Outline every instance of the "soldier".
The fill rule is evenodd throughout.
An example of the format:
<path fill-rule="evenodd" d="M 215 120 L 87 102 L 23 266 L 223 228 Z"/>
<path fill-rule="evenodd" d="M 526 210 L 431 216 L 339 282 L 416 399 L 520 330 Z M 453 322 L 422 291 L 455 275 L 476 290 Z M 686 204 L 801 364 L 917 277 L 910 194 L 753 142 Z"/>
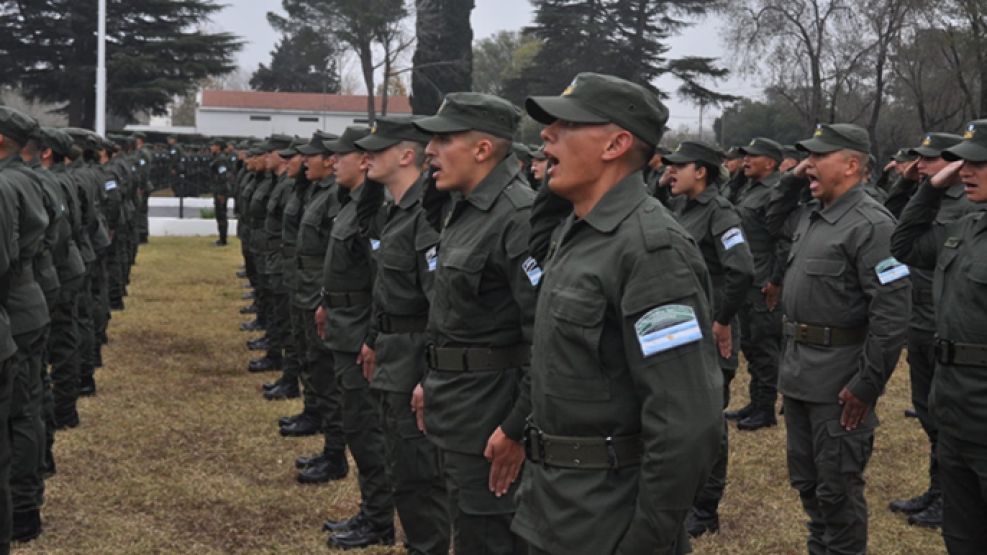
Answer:
<path fill-rule="evenodd" d="M 230 183 L 233 173 L 228 154 L 223 151 L 225 141 L 218 139 L 214 139 L 209 146 L 212 159 L 209 165 L 214 203 L 215 216 L 219 238 L 215 243 L 216 246 L 227 246 L 228 221 L 227 214 L 227 200 L 230 195 Z"/>
<path fill-rule="evenodd" d="M 532 186 L 537 189 L 541 187 L 545 179 L 548 163 L 542 146 L 532 151 L 532 155 L 531 174 L 533 179 Z"/>
<path fill-rule="evenodd" d="M 439 236 L 426 219 L 420 202 L 427 177 L 421 171 L 425 161 L 425 145 L 430 138 L 416 129 L 408 117 L 381 117 L 376 121 L 377 133 L 356 143 L 369 154 L 367 187 L 385 187 L 390 197 L 377 214 L 366 208 L 368 240 L 378 245 L 375 256 L 377 266 L 369 334 L 361 350 L 363 370 L 380 405 L 395 505 L 402 524 L 409 553 L 445 555 L 449 552 L 450 536 L 448 496 L 439 466 L 437 449 L 417 426 L 416 413 L 411 411 L 413 395 L 420 397 L 425 371 L 425 335 L 434 274 L 437 266 L 437 246 Z"/>
<path fill-rule="evenodd" d="M 747 301 L 741 311 L 741 347 L 747 361 L 751 379 L 749 387 L 749 403 L 739 410 L 725 412 L 726 418 L 738 420 L 738 430 L 755 430 L 776 425 L 774 410 L 777 394 L 778 368 L 781 343 L 781 312 L 777 309 L 786 257 L 785 241 L 772 237 L 765 227 L 765 215 L 770 194 L 777 185 L 780 175 L 776 170 L 783 158 L 783 147 L 774 141 L 764 138 L 754 138 L 749 145 L 738 149 L 743 156 L 743 172 L 747 180 L 734 194 L 732 199 L 742 219 L 742 231 L 747 240 L 754 259 L 755 275 L 753 286 L 749 289 Z"/>
<path fill-rule="evenodd" d="M 819 125 L 813 137 L 796 145 L 809 154 L 772 194 L 766 225 L 776 236 L 793 236 L 782 301 L 785 341 L 779 384 L 784 400 L 790 482 L 799 494 L 809 520 L 808 553 L 865 553 L 867 549 L 867 508 L 864 493 L 864 471 L 872 451 L 877 418 L 874 408 L 897 362 L 905 336 L 910 299 L 909 269 L 891 256 L 889 242 L 894 223 L 893 216 L 863 190 L 870 147 L 867 131 L 852 124 Z M 813 200 L 801 204 L 806 188 Z"/>
<path fill-rule="evenodd" d="M 171 135 L 166 138 L 167 144 L 164 154 L 163 165 L 165 178 L 168 185 L 172 188 L 174 196 L 187 196 L 186 189 L 187 156 L 182 146 L 177 143 L 177 136 Z"/>
<path fill-rule="evenodd" d="M 154 190 L 153 179 L 153 173 L 154 152 L 146 143 L 146 135 L 142 132 L 137 132 L 132 135 L 135 142 L 135 150 L 137 154 L 137 172 L 139 177 L 137 191 L 137 221 L 138 239 L 141 244 L 147 243 L 149 235 L 149 222 L 148 218 L 149 210 L 149 195 Z"/>
<path fill-rule="evenodd" d="M 783 173 L 793 169 L 804 159 L 805 155 L 793 145 L 783 145 L 783 159 L 777 168 L 779 172 Z"/>
<path fill-rule="evenodd" d="M 36 267 L 40 260 L 49 221 L 42 188 L 21 160 L 19 151 L 39 126 L 33 118 L 9 107 L 0 106 L 0 170 L 4 179 L 15 192 L 18 217 L 18 261 L 5 289 L 6 305 L 17 350 L 13 364 L 13 385 L 8 426 L 11 443 L 11 461 L 10 484 L 13 515 L 12 540 L 17 541 L 30 541 L 38 537 L 42 530 L 40 511 L 43 493 L 42 456 L 44 449 L 44 424 L 42 420 L 42 375 L 44 371 L 44 354 L 50 317 L 42 288 L 36 278 L 45 268 Z"/>
<path fill-rule="evenodd" d="M 907 348 L 912 404 L 919 420 L 930 441 L 930 460 L 929 464 L 930 486 L 924 493 L 913 498 L 892 501 L 888 507 L 893 511 L 908 514 L 908 523 L 929 527 L 939 527 L 942 521 L 942 502 L 937 460 L 938 429 L 929 409 L 929 396 L 936 365 L 935 348 L 935 311 L 932 292 L 932 272 L 918 268 L 911 268 L 912 294 L 912 309 L 907 338 Z M 927 133 L 919 146 L 908 150 L 908 154 L 920 158 L 902 166 L 902 174 L 893 186 L 885 205 L 898 217 L 917 190 L 920 182 L 925 182 L 949 164 L 942 157 L 942 152 L 964 140 L 961 136 L 947 133 Z M 966 199 L 963 184 L 958 181 L 946 189 L 936 219 L 936 225 L 943 225 L 981 208 Z"/>
<path fill-rule="evenodd" d="M 379 408 L 372 397 L 368 381 L 363 374 L 359 354 L 369 328 L 373 273 L 371 251 L 376 245 L 369 242 L 361 233 L 362 218 L 357 209 L 362 205 L 373 214 L 383 200 L 382 190 L 365 188 L 366 155 L 361 154 L 353 157 L 363 172 L 336 171 L 336 184 L 348 194 L 332 226 L 322 272 L 322 302 L 316 314 L 322 336 L 331 350 L 334 370 L 342 401 L 342 421 L 345 438 L 358 469 L 361 498 L 361 517 L 326 522 L 331 533 L 328 540 L 330 547 L 349 549 L 378 544 L 390 545 L 394 543 L 393 498 L 387 469 L 386 446 L 379 419 Z"/>
<path fill-rule="evenodd" d="M 16 188 L 19 175 L 11 179 L 11 170 L 7 169 L 6 157 L 0 154 L 0 553 L 9 554 L 10 548 L 12 521 L 11 495 L 9 480 L 11 456 L 11 439 L 8 426 L 11 408 L 15 358 L 17 347 L 7 308 L 9 301 L 10 287 L 15 278 L 20 278 L 18 232 L 19 218 L 19 196 Z M 7 150 L 14 151 L 13 143 L 6 144 L 7 127 L 3 125 L 0 129 L 0 152 Z"/>
<path fill-rule="evenodd" d="M 525 542 L 510 530 L 518 477 L 524 457 L 522 438 L 525 420 L 530 411 L 528 367 L 539 268 L 528 252 L 530 229 L 528 221 L 534 195 L 520 171 L 520 163 L 510 150 L 520 117 L 518 108 L 500 97 L 475 93 L 450 93 L 436 115 L 413 123 L 422 131 L 434 135 L 425 150 L 433 169 L 435 191 L 423 193 L 427 197 L 456 192 L 456 198 L 443 221 L 434 277 L 435 292 L 428 315 L 428 370 L 423 387 L 423 401 L 416 398 L 415 412 L 424 411 L 424 429 L 439 450 L 451 501 L 455 553 L 524 554 Z"/>
<path fill-rule="evenodd" d="M 753 260 L 741 227 L 741 220 L 734 207 L 719 194 L 720 167 L 723 162 L 723 154 L 707 144 L 698 142 L 682 142 L 675 151 L 663 157 L 670 192 L 674 195 L 670 203 L 674 216 L 697 242 L 711 276 L 714 291 L 712 335 L 717 345 L 719 364 L 724 379 L 723 394 L 723 408 L 729 404 L 730 384 L 737 371 L 740 342 L 740 326 L 737 314 L 744 303 L 753 278 Z M 728 446 L 728 431 L 725 418 L 723 439 L 712 473 L 690 512 L 686 522 L 687 533 L 693 537 L 719 530 L 718 508 L 726 483 Z"/>
<path fill-rule="evenodd" d="M 973 555 L 987 552 L 987 439 L 982 426 L 987 419 L 987 305 L 987 243 L 983 235 L 987 222 L 983 209 L 967 214 L 956 220 L 945 222 L 937 221 L 949 190 L 958 182 L 964 186 L 967 199 L 980 207 L 987 206 L 987 119 L 970 122 L 965 131 L 963 142 L 942 151 L 942 157 L 951 163 L 929 180 L 922 183 L 904 211 L 892 238 L 892 252 L 905 263 L 934 272 L 933 293 L 935 306 L 936 334 L 935 357 L 939 365 L 934 374 L 929 403 L 938 431 L 939 474 L 944 502 L 942 531 L 948 553 L 955 555 Z"/>
<path fill-rule="evenodd" d="M 559 97 L 532 97 L 525 106 L 532 118 L 548 126 L 541 132 L 550 164 L 547 187 L 540 193 L 533 218 L 555 221 L 541 279 L 536 311 L 531 379 L 531 414 L 524 438 L 528 461 L 518 496 L 519 505 L 513 528 L 529 542 L 533 554 L 687 553 L 690 547 L 683 522 L 711 468 L 722 438 L 722 380 L 711 330 L 710 279 L 696 242 L 646 190 L 642 173 L 659 141 L 669 113 L 653 91 L 616 77 L 581 72 Z"/>

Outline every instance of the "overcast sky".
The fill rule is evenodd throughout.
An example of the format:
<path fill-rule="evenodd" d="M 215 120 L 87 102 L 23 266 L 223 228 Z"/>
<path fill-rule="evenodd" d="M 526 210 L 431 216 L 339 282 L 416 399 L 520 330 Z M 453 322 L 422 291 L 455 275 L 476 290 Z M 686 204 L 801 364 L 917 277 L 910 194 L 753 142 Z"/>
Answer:
<path fill-rule="evenodd" d="M 280 8 L 280 0 L 226 0 L 227 7 L 213 18 L 212 27 L 216 30 L 229 31 L 242 37 L 246 43 L 239 56 L 240 66 L 249 74 L 261 63 L 269 63 L 271 51 L 278 37 L 266 20 L 267 11 Z M 534 16 L 529 0 L 476 0 L 476 5 L 471 18 L 475 39 L 484 38 L 502 30 L 517 30 L 529 24 Z M 695 56 L 725 57 L 724 47 L 717 38 L 720 34 L 720 22 L 714 18 L 708 18 L 672 39 L 670 57 Z M 673 94 L 668 103 L 671 115 L 668 126 L 675 128 L 685 125 L 695 129 L 698 125 L 699 108 L 679 100 Z M 717 84 L 714 88 L 723 92 L 748 96 L 756 94 L 756 89 L 742 79 L 732 78 Z M 675 79 L 669 78 L 656 83 L 664 90 L 674 91 L 677 86 Z M 704 119 L 704 128 L 709 129 L 715 115 L 715 111 L 707 110 Z M 343 71 L 357 71 L 355 66 Z M 723 60 L 723 64 L 729 64 L 731 60 Z"/>

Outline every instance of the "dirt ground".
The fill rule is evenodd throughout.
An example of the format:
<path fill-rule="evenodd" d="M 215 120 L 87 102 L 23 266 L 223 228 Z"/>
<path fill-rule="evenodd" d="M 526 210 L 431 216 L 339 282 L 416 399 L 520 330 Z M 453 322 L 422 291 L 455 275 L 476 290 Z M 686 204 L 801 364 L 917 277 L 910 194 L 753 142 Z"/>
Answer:
<path fill-rule="evenodd" d="M 81 427 L 57 435 L 55 450 L 58 474 L 49 480 L 44 514 L 45 532 L 39 542 L 15 547 L 16 553 L 327 553 L 321 523 L 326 518 L 347 516 L 357 511 L 358 497 L 354 477 L 327 485 L 302 486 L 295 483 L 294 457 L 320 450 L 320 438 L 286 439 L 277 435 L 277 417 L 301 411 L 301 401 L 266 402 L 261 398 L 260 385 L 275 376 L 247 374 L 248 353 L 243 342 L 254 336 L 238 331 L 243 290 L 234 273 L 240 262 L 238 242 L 223 250 L 211 246 L 213 238 L 155 238 L 142 248 L 124 312 L 114 313 L 104 367 L 97 372 L 98 396 L 80 401 Z M 784 424 L 751 434 L 731 430 L 729 484 L 721 509 L 721 533 L 693 543 L 696 554 L 804 554 L 805 519 L 796 494 L 786 480 Z M 945 554 L 939 532 L 911 527 L 885 508 L 891 499 L 920 493 L 927 485 L 928 445 L 917 422 L 902 415 L 909 402 L 907 367 L 901 364 L 878 408 L 882 421 L 867 474 L 870 511 L 870 552 L 877 554 Z M 746 401 L 747 375 L 743 368 L 733 386 L 735 407 Z M 376 555 L 402 552 L 396 549 L 361 551 Z"/>

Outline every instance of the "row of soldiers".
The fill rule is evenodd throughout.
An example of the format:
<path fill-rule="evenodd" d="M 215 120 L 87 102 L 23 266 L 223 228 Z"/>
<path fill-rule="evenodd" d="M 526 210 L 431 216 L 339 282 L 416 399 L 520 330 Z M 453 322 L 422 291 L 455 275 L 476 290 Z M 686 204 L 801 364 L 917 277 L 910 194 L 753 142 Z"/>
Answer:
<path fill-rule="evenodd" d="M 536 152 L 511 144 L 521 114 L 510 102 L 487 94 L 451 93 L 434 117 L 382 117 L 370 128 L 350 127 L 339 137 L 320 132 L 305 141 L 277 135 L 239 155 L 235 194 L 246 276 L 254 290 L 256 319 L 240 327 L 267 332 L 247 345 L 266 354 L 248 365 L 254 372 L 281 371 L 280 378 L 264 386 L 265 399 L 304 396 L 303 411 L 278 422 L 283 436 L 324 434 L 324 452 L 296 459 L 300 483 L 323 482 L 347 476 L 346 447 L 356 463 L 361 500 L 357 515 L 325 521 L 329 545 L 346 549 L 394 541 L 394 512 L 401 520 L 409 553 L 516 553 L 686 553 L 692 536 L 718 529 L 717 509 L 726 482 L 728 417 L 747 431 L 775 425 L 778 392 L 782 393 L 790 477 L 809 519 L 809 553 L 866 553 L 867 517 L 863 474 L 875 442 L 876 405 L 908 341 L 914 404 L 924 427 L 939 429 L 931 492 L 891 507 L 915 514 L 941 507 L 943 534 L 951 554 L 986 551 L 984 405 L 987 297 L 982 278 L 982 210 L 987 202 L 987 121 L 971 123 L 962 138 L 934 133 L 876 173 L 867 132 L 852 124 L 821 125 L 792 151 L 761 137 L 729 154 L 697 141 L 654 155 L 669 113 L 651 90 L 611 76 L 583 72 L 560 97 L 529 97 L 524 109 L 546 127 Z M 738 411 L 723 413 L 742 350 L 752 377 L 748 404 Z"/>
<path fill-rule="evenodd" d="M 102 346 L 107 343 L 107 327 L 113 311 L 122 310 L 139 244 L 147 239 L 146 198 L 150 190 L 149 155 L 141 135 L 110 140 L 85 129 L 41 127 L 33 117 L 9 107 L 0 106 L 0 554 L 9 552 L 11 541 L 32 541 L 42 533 L 41 510 L 44 500 L 45 480 L 56 472 L 52 449 L 56 431 L 79 427 L 78 397 L 96 395 L 95 369 L 102 366 Z"/>

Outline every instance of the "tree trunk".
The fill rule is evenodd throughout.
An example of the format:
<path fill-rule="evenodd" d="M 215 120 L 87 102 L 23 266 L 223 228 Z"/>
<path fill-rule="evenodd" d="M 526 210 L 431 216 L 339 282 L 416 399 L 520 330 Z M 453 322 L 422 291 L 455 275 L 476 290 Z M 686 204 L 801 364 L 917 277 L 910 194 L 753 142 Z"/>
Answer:
<path fill-rule="evenodd" d="M 365 40 L 359 47 L 359 54 L 364 81 L 367 92 L 367 113 L 368 121 L 372 122 L 376 119 L 375 92 L 374 88 L 375 84 L 372 51 L 371 45 L 369 40 Z"/>
<path fill-rule="evenodd" d="M 470 14 L 474 7 L 474 0 L 416 0 L 416 28 L 417 44 L 413 59 L 413 69 L 411 83 L 411 103 L 414 114 L 435 114 L 447 92 L 472 91 L 472 48 L 473 34 L 470 22 Z"/>

